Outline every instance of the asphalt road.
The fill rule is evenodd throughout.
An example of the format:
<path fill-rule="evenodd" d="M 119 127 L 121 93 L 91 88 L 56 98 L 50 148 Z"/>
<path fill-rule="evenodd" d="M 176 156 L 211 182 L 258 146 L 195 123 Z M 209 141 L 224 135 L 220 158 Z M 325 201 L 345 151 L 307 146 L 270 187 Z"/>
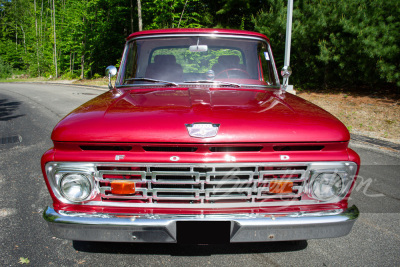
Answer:
<path fill-rule="evenodd" d="M 400 266 L 400 260 L 400 198 L 398 192 L 400 188 L 400 158 L 398 154 L 372 148 L 367 145 L 351 144 L 360 155 L 363 163 L 359 181 L 350 201 L 359 207 L 361 214 L 349 235 L 341 238 L 290 242 L 282 242 L 218 245 L 133 244 L 117 243 L 74 242 L 53 237 L 42 217 L 43 208 L 52 203 L 43 180 L 40 167 L 40 157 L 52 144 L 50 137 L 51 131 L 55 124 L 72 109 L 104 91 L 90 88 L 42 84 L 0 84 L 0 266 L 18 266 L 21 258 L 29 259 L 31 266 L 186 266 L 210 265 L 215 266 L 357 266 L 375 265 L 380 266 Z"/>

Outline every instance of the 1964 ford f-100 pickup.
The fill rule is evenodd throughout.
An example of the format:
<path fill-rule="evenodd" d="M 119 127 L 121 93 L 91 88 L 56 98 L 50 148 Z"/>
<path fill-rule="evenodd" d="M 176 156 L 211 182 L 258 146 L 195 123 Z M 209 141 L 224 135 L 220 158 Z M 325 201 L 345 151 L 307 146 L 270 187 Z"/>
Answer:
<path fill-rule="evenodd" d="M 357 207 L 348 207 L 348 201 L 360 164 L 359 156 L 348 147 L 350 136 L 345 126 L 329 113 L 306 101 L 285 91 L 285 84 L 281 87 L 268 38 L 258 33 L 235 30 L 193 29 L 172 29 L 136 32 L 128 37 L 115 84 L 109 91 L 91 100 L 73 111 L 57 124 L 52 134 L 54 146 L 43 155 L 41 163 L 44 177 L 53 201 L 52 207 L 47 207 L 44 216 L 53 234 L 59 238 L 92 241 L 141 242 L 187 242 L 191 237 L 202 243 L 225 242 L 256 242 L 337 237 L 348 234 L 358 216 Z M 109 76 L 117 73 L 116 68 L 111 66 L 107 68 Z M 283 72 L 285 79 L 290 72 L 287 67 Z"/>

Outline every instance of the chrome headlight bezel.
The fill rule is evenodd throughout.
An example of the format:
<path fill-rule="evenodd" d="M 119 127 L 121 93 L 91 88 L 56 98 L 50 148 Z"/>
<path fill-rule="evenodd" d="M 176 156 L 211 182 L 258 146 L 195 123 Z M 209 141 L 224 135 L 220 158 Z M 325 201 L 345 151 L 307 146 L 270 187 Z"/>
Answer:
<path fill-rule="evenodd" d="M 357 168 L 357 164 L 353 162 L 333 162 L 328 164 L 326 162 L 322 163 L 312 163 L 310 167 L 310 173 L 307 190 L 307 193 L 310 198 L 318 200 L 321 203 L 331 203 L 338 202 L 345 198 L 349 192 L 354 180 L 356 176 Z M 339 181 L 340 184 L 340 189 L 334 189 L 335 193 L 330 196 L 323 196 L 323 193 L 316 191 L 318 184 L 321 186 L 321 180 L 324 175 L 334 177 L 331 179 L 327 179 L 325 176 L 325 186 L 331 186 L 332 187 L 336 186 Z M 333 181 L 333 179 L 337 179 L 337 182 Z M 328 187 L 324 189 L 329 189 Z"/>
<path fill-rule="evenodd" d="M 94 164 L 88 163 L 65 162 L 60 163 L 54 162 L 48 162 L 45 167 L 49 183 L 54 194 L 61 202 L 71 204 L 79 204 L 84 203 L 91 200 L 96 196 L 97 192 L 95 180 L 95 171 Z M 88 192 L 84 197 L 77 199 L 67 196 L 62 187 L 63 180 L 67 177 L 72 175 L 77 175 L 83 177 L 82 179 L 86 179 L 87 185 L 89 188 Z"/>

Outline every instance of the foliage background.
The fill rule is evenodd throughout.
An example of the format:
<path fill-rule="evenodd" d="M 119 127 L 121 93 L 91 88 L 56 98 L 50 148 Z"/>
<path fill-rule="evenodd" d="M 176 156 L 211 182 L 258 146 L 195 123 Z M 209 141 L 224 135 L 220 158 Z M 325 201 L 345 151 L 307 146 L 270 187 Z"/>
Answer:
<path fill-rule="evenodd" d="M 9 77 L 16 72 L 23 72 L 32 77 L 92 78 L 102 76 L 106 66 L 111 64 L 118 65 L 125 39 L 129 34 L 138 30 L 137 0 L 0 0 L 0 78 Z M 400 86 L 400 0 L 349 0 L 345 1 L 325 0 L 294 0 L 291 64 L 294 71 L 291 81 L 296 87 L 341 87 L 354 85 L 373 86 L 380 84 L 386 84 L 398 91 Z M 257 31 L 265 34 L 270 38 L 278 68 L 283 67 L 284 48 L 286 25 L 286 1 L 280 0 L 141 0 L 143 29 L 204 27 L 211 28 L 231 28 Z"/>

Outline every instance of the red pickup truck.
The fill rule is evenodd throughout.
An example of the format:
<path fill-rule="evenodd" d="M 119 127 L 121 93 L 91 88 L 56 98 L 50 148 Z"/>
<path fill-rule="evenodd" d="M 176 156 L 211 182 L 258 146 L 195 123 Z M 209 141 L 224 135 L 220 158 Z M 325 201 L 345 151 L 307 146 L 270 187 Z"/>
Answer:
<path fill-rule="evenodd" d="M 78 107 L 57 124 L 52 133 L 53 147 L 44 154 L 41 161 L 44 178 L 53 201 L 52 207 L 47 207 L 43 215 L 54 235 L 66 239 L 91 241 L 186 243 L 189 238 L 197 238 L 201 243 L 224 242 L 257 242 L 338 237 L 349 233 L 359 213 L 355 206 L 348 207 L 348 200 L 360 166 L 359 156 L 347 146 L 351 137 L 345 126 L 328 112 L 286 91 L 280 83 L 268 37 L 258 33 L 234 30 L 198 29 L 166 29 L 133 33 L 128 37 L 115 84 L 109 91 Z M 109 76 L 117 74 L 116 68 L 111 66 L 107 68 Z"/>

